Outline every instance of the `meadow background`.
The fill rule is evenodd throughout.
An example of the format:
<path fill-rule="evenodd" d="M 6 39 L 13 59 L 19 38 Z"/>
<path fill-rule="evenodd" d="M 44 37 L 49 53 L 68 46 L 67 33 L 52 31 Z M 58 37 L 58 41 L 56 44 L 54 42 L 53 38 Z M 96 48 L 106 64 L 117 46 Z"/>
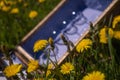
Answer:
<path fill-rule="evenodd" d="M 62 0 L 0 0 L 0 52 L 5 53 L 9 53 L 9 51 L 11 51 L 19 42 L 20 44 L 20 42 L 24 36 L 38 24 L 58 3 Z"/>

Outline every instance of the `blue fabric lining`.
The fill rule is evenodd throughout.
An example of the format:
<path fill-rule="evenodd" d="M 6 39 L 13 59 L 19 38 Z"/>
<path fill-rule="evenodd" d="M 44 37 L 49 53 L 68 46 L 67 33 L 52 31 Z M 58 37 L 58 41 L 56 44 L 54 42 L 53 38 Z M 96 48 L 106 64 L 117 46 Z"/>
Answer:
<path fill-rule="evenodd" d="M 34 34 L 22 44 L 21 45 L 23 48 L 24 49 L 32 56 L 34 56 L 35 53 L 33 51 L 33 46 L 35 42 L 36 41 L 40 39 L 49 39 L 47 38 L 52 37 L 54 40 L 57 36 L 57 35 L 61 33 L 61 29 L 62 31 L 65 27 L 66 29 L 67 24 L 69 24 L 76 16 L 77 15 L 72 15 L 73 10 L 76 14 L 83 11 L 85 8 L 89 7 L 95 9 L 101 10 L 103 11 L 108 5 L 112 0 L 106 0 L 106 1 L 104 0 L 104 5 L 102 1 L 102 4 L 100 0 L 94 0 L 90 2 L 89 0 L 67 0 L 64 5 L 51 16 L 52 17 L 48 19 Z M 37 54 L 37 58 L 40 58 L 38 57 L 42 54 L 41 50 L 40 52 L 36 53 Z M 66 21 L 66 24 L 63 24 L 63 21 Z M 53 34 L 53 31 L 56 31 L 56 34 Z"/>
<path fill-rule="evenodd" d="M 41 28 L 38 29 L 40 30 L 37 30 L 31 37 L 30 36 L 28 40 L 23 43 L 25 44 L 20 45 L 29 53 L 33 56 L 34 55 L 33 50 L 33 48 L 34 42 L 38 40 L 39 39 L 48 39 L 49 37 L 53 37 L 51 38 L 55 39 L 57 35 L 61 32 L 61 30 L 65 28 L 68 23 L 76 17 L 73 15 L 72 14 L 73 10 L 74 11 L 77 13 L 80 11 L 84 10 L 86 7 L 86 6 L 82 0 L 67 0 L 63 6 L 56 12 L 55 12 L 53 16 L 51 16 L 51 18 L 47 20 L 48 21 L 44 23 L 46 24 L 43 24 Z M 66 24 L 61 23 L 64 21 L 66 21 Z M 56 34 L 53 34 L 53 31 L 56 31 Z M 42 52 L 39 52 L 39 55 L 37 52 L 38 57 L 40 54 Z"/>

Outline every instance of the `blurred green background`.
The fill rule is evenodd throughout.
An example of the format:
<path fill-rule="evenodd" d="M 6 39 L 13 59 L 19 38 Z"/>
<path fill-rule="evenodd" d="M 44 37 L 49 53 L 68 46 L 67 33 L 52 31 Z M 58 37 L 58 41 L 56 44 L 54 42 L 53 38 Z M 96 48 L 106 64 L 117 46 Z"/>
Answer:
<path fill-rule="evenodd" d="M 25 35 L 37 25 L 57 4 L 62 0 L 0 0 L 0 52 L 4 53 L 8 53 L 11 49 L 14 49 L 15 45 L 17 45 Z M 37 15 L 34 16 L 34 12 L 33 14 L 33 18 L 30 18 L 29 16 L 31 11 L 36 11 Z"/>

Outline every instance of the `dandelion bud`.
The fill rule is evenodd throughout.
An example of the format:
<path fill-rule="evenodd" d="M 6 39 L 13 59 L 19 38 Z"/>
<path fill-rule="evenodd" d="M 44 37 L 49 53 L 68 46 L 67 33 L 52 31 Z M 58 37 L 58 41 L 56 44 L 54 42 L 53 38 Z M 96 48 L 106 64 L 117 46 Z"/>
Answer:
<path fill-rule="evenodd" d="M 66 46 L 68 42 L 65 37 L 61 34 L 61 38 L 63 41 Z"/>
<path fill-rule="evenodd" d="M 53 50 L 54 48 L 54 42 L 52 38 L 50 37 L 48 40 L 49 43 L 52 48 Z"/>

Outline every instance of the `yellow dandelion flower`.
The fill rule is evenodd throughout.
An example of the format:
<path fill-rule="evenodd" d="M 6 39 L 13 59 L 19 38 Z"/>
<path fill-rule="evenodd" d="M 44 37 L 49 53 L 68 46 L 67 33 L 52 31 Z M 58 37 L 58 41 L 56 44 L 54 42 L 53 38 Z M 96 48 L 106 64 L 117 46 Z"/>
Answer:
<path fill-rule="evenodd" d="M 69 74 L 70 72 L 70 71 L 74 70 L 74 66 L 70 63 L 67 62 L 61 66 L 61 71 L 60 69 L 61 73 L 65 74 Z"/>
<path fill-rule="evenodd" d="M 3 72 L 4 72 L 7 77 L 11 77 L 17 75 L 17 73 L 19 73 L 22 67 L 22 65 L 18 64 L 12 64 L 14 65 L 7 66 Z"/>
<path fill-rule="evenodd" d="M 13 8 L 10 13 L 12 14 L 16 14 L 19 13 L 19 9 L 17 8 Z"/>
<path fill-rule="evenodd" d="M 43 3 L 45 0 L 38 0 L 39 3 Z"/>
<path fill-rule="evenodd" d="M 5 5 L 4 1 L 1 1 L 0 3 L 0 7 L 6 6 Z"/>
<path fill-rule="evenodd" d="M 33 49 L 34 52 L 39 52 L 37 51 L 42 50 L 47 46 L 48 42 L 47 40 L 39 40 L 35 42 Z"/>
<path fill-rule="evenodd" d="M 30 12 L 29 15 L 30 20 L 31 19 L 35 18 L 38 14 L 36 10 L 35 12 L 34 10 Z"/>
<path fill-rule="evenodd" d="M 107 27 L 103 28 L 100 30 L 99 36 L 100 38 L 100 43 L 104 43 L 104 44 L 108 43 L 108 39 L 106 31 L 108 29 L 108 32 L 111 38 L 112 38 L 114 33 L 112 29 L 112 28 L 105 28 Z"/>
<path fill-rule="evenodd" d="M 51 71 L 49 70 L 47 70 L 46 74 L 47 78 L 51 73 Z"/>
<path fill-rule="evenodd" d="M 3 12 L 4 10 L 6 12 L 10 10 L 12 8 L 9 6 L 4 6 L 1 8 Z"/>
<path fill-rule="evenodd" d="M 53 67 L 53 65 L 51 64 L 49 64 L 48 67 L 46 74 L 46 76 L 49 76 L 51 74 L 51 70 Z"/>
<path fill-rule="evenodd" d="M 120 31 L 114 31 L 114 36 L 112 36 L 116 39 L 119 39 L 120 41 Z"/>
<path fill-rule="evenodd" d="M 39 64 L 38 60 L 30 60 L 30 62 L 28 64 L 27 72 L 29 73 L 34 71 L 38 69 L 39 65 Z"/>
<path fill-rule="evenodd" d="M 101 36 L 100 39 L 100 43 L 102 43 L 107 44 L 108 42 L 108 38 L 105 36 Z"/>
<path fill-rule="evenodd" d="M 52 69 L 53 68 L 53 64 L 51 62 L 48 66 L 48 69 Z"/>
<path fill-rule="evenodd" d="M 98 71 L 94 71 L 91 73 L 89 73 L 85 76 L 84 76 L 82 80 L 105 80 L 105 75 L 102 73 Z"/>
<path fill-rule="evenodd" d="M 78 44 L 76 47 L 76 50 L 79 52 L 83 52 L 85 50 L 89 49 L 91 47 L 92 43 L 93 42 L 89 39 L 84 39 L 79 43 Z"/>
<path fill-rule="evenodd" d="M 119 15 L 115 17 L 114 18 L 114 19 L 112 23 L 112 27 L 115 28 L 116 26 L 120 21 L 120 15 Z"/>

